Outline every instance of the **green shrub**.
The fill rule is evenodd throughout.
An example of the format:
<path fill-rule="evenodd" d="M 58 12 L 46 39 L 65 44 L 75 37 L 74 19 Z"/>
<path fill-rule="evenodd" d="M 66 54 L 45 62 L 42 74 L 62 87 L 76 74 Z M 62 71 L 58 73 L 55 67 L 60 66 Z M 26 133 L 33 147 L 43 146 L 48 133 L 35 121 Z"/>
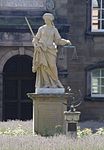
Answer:
<path fill-rule="evenodd" d="M 89 136 L 87 135 L 92 135 L 92 130 L 88 128 L 86 128 L 82 130 L 81 131 L 79 127 L 77 131 L 77 136 L 80 137 Z"/>

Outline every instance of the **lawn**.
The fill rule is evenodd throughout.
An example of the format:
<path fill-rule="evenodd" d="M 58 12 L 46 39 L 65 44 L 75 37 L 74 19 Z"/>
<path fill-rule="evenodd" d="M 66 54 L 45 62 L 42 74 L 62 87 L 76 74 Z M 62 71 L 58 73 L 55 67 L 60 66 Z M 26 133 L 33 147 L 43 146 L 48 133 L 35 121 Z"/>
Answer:
<path fill-rule="evenodd" d="M 0 150 L 104 150 L 104 135 L 103 122 L 92 122 L 94 121 L 80 123 L 79 125 L 81 129 L 79 130 L 78 131 L 78 138 L 75 138 L 67 137 L 64 135 L 56 135 L 49 137 L 45 137 L 38 135 L 35 134 L 33 137 L 32 132 L 32 121 L 25 121 L 27 122 L 19 121 L 10 121 L 6 122 L 0 122 Z M 92 133 L 93 128 L 94 126 L 94 133 Z M 100 130 L 97 130 L 98 129 Z"/>

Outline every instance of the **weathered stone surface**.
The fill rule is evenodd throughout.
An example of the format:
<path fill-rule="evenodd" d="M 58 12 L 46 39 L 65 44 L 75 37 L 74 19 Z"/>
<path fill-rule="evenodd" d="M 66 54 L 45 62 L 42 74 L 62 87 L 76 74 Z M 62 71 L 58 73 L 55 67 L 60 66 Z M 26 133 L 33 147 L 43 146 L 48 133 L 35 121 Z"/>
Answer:
<path fill-rule="evenodd" d="M 36 88 L 36 93 L 39 94 L 64 94 L 65 93 L 65 89 L 63 88 Z"/>
<path fill-rule="evenodd" d="M 63 112 L 67 110 L 67 109 L 66 105 L 63 104 L 67 102 L 68 95 L 66 94 L 40 94 L 32 93 L 28 93 L 28 95 L 33 101 L 33 132 L 36 132 L 43 135 L 47 134 L 47 133 L 51 135 L 54 134 L 57 127 L 60 126 L 63 132 L 65 132 L 65 127 L 64 114 Z"/>
<path fill-rule="evenodd" d="M 5 8 L 9 8 L 7 7 L 12 8 L 14 9 L 15 8 L 23 8 L 21 9 L 26 8 L 45 8 L 46 0 L 17 0 L 19 1 L 15 0 L 0 0 L 0 7 L 3 8 L 4 7 Z"/>

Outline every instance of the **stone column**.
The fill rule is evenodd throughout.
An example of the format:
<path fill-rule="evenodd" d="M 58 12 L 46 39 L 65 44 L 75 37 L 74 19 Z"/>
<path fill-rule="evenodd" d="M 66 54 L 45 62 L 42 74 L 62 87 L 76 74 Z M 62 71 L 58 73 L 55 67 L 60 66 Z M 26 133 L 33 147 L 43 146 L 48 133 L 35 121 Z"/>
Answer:
<path fill-rule="evenodd" d="M 67 136 L 71 136 L 76 137 L 77 135 L 77 126 L 79 119 L 80 113 L 82 112 L 77 111 L 71 112 L 73 111 L 65 111 L 64 113 L 66 124 L 66 134 Z"/>
<path fill-rule="evenodd" d="M 64 115 L 64 111 L 67 110 L 67 106 L 63 104 L 68 102 L 67 101 L 68 94 L 41 94 L 31 93 L 26 94 L 33 100 L 33 133 L 35 132 L 42 135 L 53 135 L 60 126 L 62 128 L 62 132 L 65 132 L 65 126 Z"/>

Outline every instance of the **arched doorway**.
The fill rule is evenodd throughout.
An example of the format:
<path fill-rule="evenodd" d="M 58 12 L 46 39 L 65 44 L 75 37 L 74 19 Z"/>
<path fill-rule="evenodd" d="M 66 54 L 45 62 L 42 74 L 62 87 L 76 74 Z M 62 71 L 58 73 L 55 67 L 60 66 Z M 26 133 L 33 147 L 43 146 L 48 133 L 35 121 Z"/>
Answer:
<path fill-rule="evenodd" d="M 32 58 L 26 55 L 16 55 L 9 59 L 6 63 L 3 70 L 3 120 L 14 119 L 27 120 L 32 119 L 32 101 L 27 97 L 26 93 L 33 92 L 34 92 L 35 86 L 34 87 L 35 81 L 35 76 L 32 72 L 31 70 L 32 64 Z"/>

